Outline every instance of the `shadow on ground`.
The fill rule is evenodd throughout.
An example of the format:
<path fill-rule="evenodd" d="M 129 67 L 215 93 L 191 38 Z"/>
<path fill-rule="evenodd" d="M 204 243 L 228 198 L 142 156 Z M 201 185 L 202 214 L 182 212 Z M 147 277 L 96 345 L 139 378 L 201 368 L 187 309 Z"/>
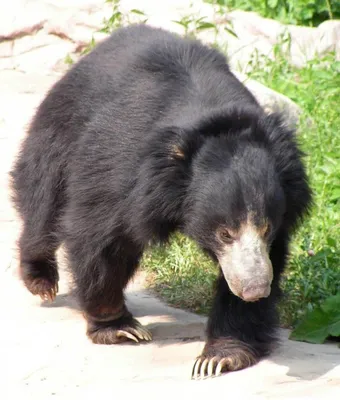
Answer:
<path fill-rule="evenodd" d="M 203 348 L 204 334 L 204 330 L 206 318 L 167 306 L 159 300 L 154 298 L 149 292 L 144 289 L 128 291 L 127 298 L 127 303 L 129 308 L 135 317 L 150 330 L 153 336 L 153 343 L 158 347 L 162 347 L 176 344 L 180 345 L 186 342 L 202 342 Z M 288 339 L 289 331 L 280 329 L 280 344 L 271 356 L 265 360 L 285 368 L 285 373 L 284 375 L 302 380 L 312 381 L 320 377 L 324 376 L 335 368 L 339 363 L 340 357 L 340 353 L 335 344 L 315 345 L 299 342 L 292 341 Z M 53 303 L 42 302 L 41 307 L 52 309 L 62 307 L 69 308 L 80 311 L 79 307 L 72 291 L 70 293 L 58 295 Z M 134 344 L 128 344 L 128 346 L 137 346 Z"/>

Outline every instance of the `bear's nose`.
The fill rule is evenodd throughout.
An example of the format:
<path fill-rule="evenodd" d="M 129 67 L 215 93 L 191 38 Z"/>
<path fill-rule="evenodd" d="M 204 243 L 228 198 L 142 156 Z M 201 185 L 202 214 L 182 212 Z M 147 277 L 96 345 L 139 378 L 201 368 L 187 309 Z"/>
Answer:
<path fill-rule="evenodd" d="M 270 283 L 268 282 L 264 282 L 266 283 L 262 283 L 255 285 L 248 286 L 243 289 L 242 292 L 241 298 L 245 301 L 249 302 L 253 302 L 258 300 L 262 298 L 265 298 L 269 296 L 271 291 Z"/>

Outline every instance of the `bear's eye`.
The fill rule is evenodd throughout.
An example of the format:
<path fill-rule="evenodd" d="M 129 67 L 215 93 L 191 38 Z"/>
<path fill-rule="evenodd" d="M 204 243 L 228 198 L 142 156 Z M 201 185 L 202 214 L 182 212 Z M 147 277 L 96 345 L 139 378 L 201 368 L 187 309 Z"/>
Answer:
<path fill-rule="evenodd" d="M 219 236 L 220 240 L 224 242 L 225 243 L 231 243 L 233 240 L 233 238 L 230 233 L 227 229 L 224 228 L 219 230 Z"/>

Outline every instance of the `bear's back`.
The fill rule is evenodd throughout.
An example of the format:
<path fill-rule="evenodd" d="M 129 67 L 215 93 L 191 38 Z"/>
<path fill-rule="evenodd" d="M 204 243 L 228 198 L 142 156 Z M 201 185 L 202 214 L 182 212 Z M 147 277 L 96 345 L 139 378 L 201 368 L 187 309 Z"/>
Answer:
<path fill-rule="evenodd" d="M 84 120 L 88 120 L 92 114 L 102 108 L 124 106 L 127 110 L 130 106 L 137 112 L 144 113 L 147 105 L 148 112 L 154 111 L 156 116 L 161 111 L 166 109 L 168 115 L 186 107 L 206 107 L 215 108 L 226 107 L 229 102 L 244 101 L 255 102 L 251 95 L 230 71 L 225 57 L 217 49 L 210 48 L 195 40 L 184 38 L 163 30 L 145 25 L 133 25 L 128 27 L 119 29 L 76 64 L 56 86 L 54 97 L 62 97 L 69 107 L 68 111 L 64 109 L 60 117 L 79 115 Z"/>
<path fill-rule="evenodd" d="M 163 30 L 145 25 L 133 25 L 115 31 L 110 37 L 98 45 L 69 70 L 61 80 L 55 84 L 39 108 L 31 128 L 32 134 L 51 129 L 62 139 L 65 147 L 78 140 L 90 125 L 94 127 L 89 134 L 93 135 L 93 131 L 100 131 L 111 140 L 117 140 L 124 135 L 128 140 L 138 141 L 150 132 L 155 125 L 170 125 L 192 116 L 204 114 L 209 114 L 210 110 L 223 109 L 236 103 L 256 105 L 256 101 L 250 93 L 235 77 L 230 71 L 225 57 L 215 49 L 210 48 L 195 40 L 184 38 Z"/>
<path fill-rule="evenodd" d="M 141 85 L 140 92 L 148 90 L 149 95 L 162 94 L 163 100 L 169 104 L 169 100 L 173 99 L 178 107 L 183 107 L 183 104 L 193 103 L 197 106 L 204 106 L 216 108 L 225 107 L 229 101 L 234 102 L 240 100 L 254 102 L 254 98 L 250 94 L 231 73 L 225 56 L 215 49 L 207 46 L 196 40 L 182 37 L 170 32 L 144 25 L 133 25 L 116 30 L 108 39 L 94 49 L 79 67 L 88 76 L 92 94 L 99 90 L 102 94 L 110 89 L 110 97 L 114 91 L 117 96 L 121 95 L 120 88 L 129 94 L 129 86 L 136 91 L 136 86 Z"/>

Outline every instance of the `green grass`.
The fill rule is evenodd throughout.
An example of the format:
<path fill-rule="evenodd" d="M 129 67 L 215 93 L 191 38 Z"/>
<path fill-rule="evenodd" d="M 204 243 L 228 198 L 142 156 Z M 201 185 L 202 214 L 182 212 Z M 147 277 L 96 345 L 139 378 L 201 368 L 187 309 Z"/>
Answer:
<path fill-rule="evenodd" d="M 166 301 L 173 306 L 205 314 L 208 310 L 210 306 L 212 297 L 213 282 L 215 278 L 217 269 L 210 259 L 204 255 L 193 241 L 180 234 L 175 234 L 170 242 L 168 246 L 156 246 L 145 253 L 142 265 L 149 274 L 148 279 L 149 286 Z"/>
<path fill-rule="evenodd" d="M 339 108 L 340 96 L 340 64 L 331 54 L 322 60 L 311 61 L 301 70 L 289 65 L 284 56 L 277 51 L 275 61 L 265 60 L 265 65 L 257 63 L 249 76 L 286 95 L 300 105 L 303 111 L 298 131 L 298 135 L 302 148 L 306 154 L 306 165 L 314 195 L 314 204 L 310 218 L 306 220 L 293 239 L 291 246 L 291 257 L 285 274 L 282 280 L 282 287 L 286 296 L 280 307 L 281 322 L 283 326 L 294 326 L 308 310 L 312 310 L 323 300 L 340 292 L 340 253 L 339 249 L 340 233 L 340 118 Z M 177 234 L 167 246 L 153 248 L 146 253 L 142 264 L 149 273 L 149 284 L 160 296 L 172 305 L 201 313 L 206 313 L 211 302 L 213 291 L 213 284 L 218 267 L 205 257 L 192 241 Z"/>

